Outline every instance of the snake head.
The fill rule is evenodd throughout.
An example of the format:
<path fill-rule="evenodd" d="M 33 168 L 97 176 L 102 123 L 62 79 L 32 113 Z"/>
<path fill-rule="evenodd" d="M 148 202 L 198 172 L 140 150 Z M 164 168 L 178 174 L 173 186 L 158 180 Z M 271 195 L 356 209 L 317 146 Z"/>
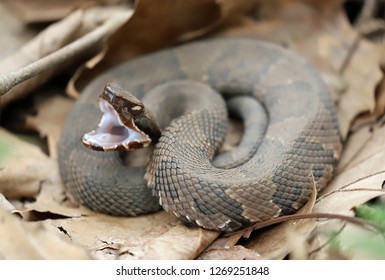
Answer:
<path fill-rule="evenodd" d="M 148 146 L 153 139 L 157 139 L 160 135 L 160 129 L 155 119 L 140 100 L 114 83 L 108 83 L 98 99 L 99 107 L 103 114 L 100 123 L 96 129 L 83 135 L 82 141 L 85 146 L 97 151 L 127 151 Z"/>

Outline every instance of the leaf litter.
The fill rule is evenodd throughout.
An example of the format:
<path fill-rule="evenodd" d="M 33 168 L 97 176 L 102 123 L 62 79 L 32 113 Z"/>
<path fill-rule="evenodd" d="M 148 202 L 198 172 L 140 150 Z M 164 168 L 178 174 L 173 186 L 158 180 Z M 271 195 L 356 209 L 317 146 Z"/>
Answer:
<path fill-rule="evenodd" d="M 135 217 L 112 217 L 93 212 L 72 201 L 67 195 L 60 180 L 56 159 L 60 127 L 73 101 L 53 93 L 35 103 L 36 114 L 27 118 L 25 129 L 38 131 L 41 137 L 47 138 L 49 154 L 33 143 L 23 140 L 15 134 L 4 128 L 0 130 L 0 194 L 0 257 L 6 259 L 194 259 L 267 259 L 384 258 L 381 254 L 371 253 L 349 244 L 349 236 L 362 236 L 384 243 L 379 234 L 341 219 L 320 218 L 288 220 L 274 226 L 222 236 L 215 232 L 186 226 L 176 219 L 163 212 Z M 365 39 L 349 23 L 341 1 L 250 1 L 246 5 L 240 1 L 186 1 L 183 5 L 170 0 L 160 8 L 157 1 L 143 0 L 137 2 L 133 14 L 119 30 L 113 34 L 107 42 L 108 48 L 100 47 L 85 67 L 80 67 L 68 88 L 78 92 L 91 78 L 119 61 L 202 36 L 245 37 L 271 41 L 285 46 L 302 54 L 317 67 L 336 99 L 344 145 L 344 149 L 335 177 L 328 187 L 301 209 L 301 213 L 337 214 L 353 217 L 355 208 L 384 194 L 382 187 L 385 181 L 384 150 L 384 123 L 381 119 L 384 109 L 383 76 L 381 70 L 382 46 L 378 43 Z M 36 85 L 26 85 L 26 92 L 39 96 Z M 76 16 L 79 23 L 87 12 L 75 12 L 70 18 Z M 190 18 L 198 11 L 204 11 L 199 18 Z M 2 119 L 4 127 L 13 120 Z M 71 69 L 66 66 L 60 73 L 67 72 Z M 157 30 L 147 27 L 151 24 L 157 26 Z M 79 65 L 79 61 L 72 60 L 73 65 Z M 2 106 L 9 104 L 2 98 Z M 49 78 L 43 78 L 42 85 Z M 228 146 L 234 145 L 230 139 Z M 154 13 L 159 8 L 160 13 Z"/>

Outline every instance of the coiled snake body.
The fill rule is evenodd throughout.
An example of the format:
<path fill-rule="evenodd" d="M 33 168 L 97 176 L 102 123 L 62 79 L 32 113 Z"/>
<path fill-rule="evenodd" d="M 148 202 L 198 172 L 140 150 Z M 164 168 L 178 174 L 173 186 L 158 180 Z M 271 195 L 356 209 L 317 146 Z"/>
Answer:
<path fill-rule="evenodd" d="M 294 213 L 307 202 L 316 184 L 317 190 L 325 186 L 330 179 L 341 148 L 339 138 L 338 125 L 334 105 L 325 86 L 316 71 L 301 57 L 272 44 L 251 40 L 233 40 L 225 39 L 194 43 L 150 54 L 124 63 L 106 72 L 89 84 L 70 114 L 63 129 L 59 157 L 60 170 L 66 187 L 75 198 L 92 209 L 115 215 L 135 215 L 158 210 L 160 203 L 166 211 L 172 213 L 184 221 L 210 229 L 225 231 L 232 231 L 252 223 Z M 98 125 L 101 114 L 94 102 L 107 82 L 115 81 L 141 99 L 150 90 L 168 81 L 188 79 L 206 83 L 226 96 L 248 95 L 256 98 L 265 110 L 269 123 L 256 151 L 249 154 L 248 159 L 237 166 L 225 169 L 214 166 L 211 161 L 222 140 L 226 127 L 223 123 L 227 115 L 218 107 L 222 101 L 207 102 L 203 107 L 181 117 L 164 130 L 147 168 L 125 166 L 116 152 L 98 152 L 85 148 L 80 140 L 82 135 Z M 178 111 L 176 103 L 168 102 L 174 105 L 168 111 Z"/>

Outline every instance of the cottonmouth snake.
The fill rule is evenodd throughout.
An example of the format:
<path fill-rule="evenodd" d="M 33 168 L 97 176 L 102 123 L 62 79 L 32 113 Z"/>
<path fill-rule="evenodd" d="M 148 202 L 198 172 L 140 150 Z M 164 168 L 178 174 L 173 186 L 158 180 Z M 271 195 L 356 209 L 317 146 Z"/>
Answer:
<path fill-rule="evenodd" d="M 125 62 L 106 72 L 91 82 L 86 88 L 70 113 L 63 129 L 60 147 L 59 164 L 62 177 L 67 189 L 79 201 L 92 209 L 114 215 L 134 215 L 159 210 L 159 202 L 164 209 L 186 222 L 215 230 L 232 231 L 253 223 L 296 212 L 309 199 L 315 184 L 318 191 L 330 180 L 341 149 L 337 119 L 333 102 L 317 71 L 300 56 L 275 45 L 254 40 L 238 39 L 223 39 L 193 43 L 157 52 Z M 226 113 L 218 109 L 221 101 L 207 102 L 201 110 L 191 112 L 174 121 L 162 134 L 147 168 L 125 166 L 117 152 L 96 152 L 84 147 L 80 140 L 82 135 L 98 125 L 101 115 L 95 101 L 107 82 L 114 81 L 141 99 L 150 90 L 168 81 L 187 79 L 206 83 L 228 98 L 232 96 L 245 95 L 255 97 L 262 105 L 270 121 L 255 153 L 251 151 L 248 160 L 237 166 L 225 169 L 214 166 L 210 162 L 221 142 L 226 126 L 222 124 Z M 168 101 L 173 107 L 165 110 L 172 113 L 179 110 L 173 102 Z"/>

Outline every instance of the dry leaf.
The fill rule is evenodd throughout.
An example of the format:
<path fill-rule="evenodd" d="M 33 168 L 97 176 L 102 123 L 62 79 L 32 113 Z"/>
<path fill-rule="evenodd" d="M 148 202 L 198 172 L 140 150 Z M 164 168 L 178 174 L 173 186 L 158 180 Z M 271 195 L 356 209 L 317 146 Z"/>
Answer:
<path fill-rule="evenodd" d="M 221 19 L 225 21 L 231 18 L 236 17 L 239 15 L 250 14 L 254 12 L 258 6 L 262 4 L 264 0 L 249 0 L 245 1 L 233 0 L 221 0 L 219 4 L 220 4 L 221 14 Z"/>
<path fill-rule="evenodd" d="M 361 154 L 365 156 L 365 153 L 362 154 L 361 151 L 364 150 L 370 139 L 372 139 L 374 134 L 369 127 L 364 127 L 353 134 L 349 136 L 349 137 L 344 145 L 344 152 L 342 153 L 340 161 L 337 167 L 337 174 L 341 173 L 345 169 L 353 164 L 356 160 L 357 156 Z M 377 134 L 381 137 L 381 133 Z"/>
<path fill-rule="evenodd" d="M 36 32 L 22 25 L 18 19 L 3 5 L 0 4 L 0 16 L 1 20 L 0 29 L 0 34 L 7 40 L 2 40 L 0 47 L 0 61 L 12 54 L 24 44 L 34 37 L 36 34 Z"/>
<path fill-rule="evenodd" d="M 77 64 L 95 54 L 102 49 L 105 37 L 113 32 L 131 16 L 131 11 L 122 12 L 120 11 L 109 12 L 109 17 L 99 11 L 92 10 L 87 12 L 77 11 L 61 21 L 50 26 L 13 55 L 8 57 L 0 63 L 0 73 L 7 77 L 7 74 L 12 76 L 7 79 L 1 79 L 2 86 L 0 89 L 7 88 L 7 84 L 12 83 L 20 77 L 28 77 L 32 72 L 32 78 L 14 87 L 3 97 L 1 106 L 5 106 L 10 102 L 25 96 L 32 90 L 65 69 Z M 91 35 L 85 38 L 90 40 L 83 40 L 81 45 L 79 40 L 75 43 L 71 45 L 69 43 L 79 36 L 83 35 L 83 32 L 90 32 L 84 28 L 93 28 L 102 24 L 105 23 L 103 31 L 95 36 Z M 17 76 L 14 71 L 43 59 L 50 58 L 37 68 L 29 68 L 25 69 L 25 73 L 21 73 Z M 63 62 L 58 65 L 54 63 L 54 59 L 58 59 Z M 41 69 L 47 69 L 41 73 L 37 75 Z M 63 50 L 68 50 L 64 54 Z"/>
<path fill-rule="evenodd" d="M 213 0 L 186 0 L 182 2 L 178 0 L 166 0 L 162 1 L 144 0 L 138 0 L 135 6 L 135 10 L 133 15 L 114 35 L 109 38 L 108 43 L 109 47 L 105 57 L 96 67 L 91 70 L 84 69 L 81 75 L 74 77 L 78 80 L 72 80 L 71 91 L 75 88 L 81 88 L 86 84 L 94 77 L 111 66 L 133 57 L 171 45 L 182 39 L 182 37 L 190 39 L 206 32 L 215 23 L 220 19 L 220 11 L 218 3 Z"/>
<path fill-rule="evenodd" d="M 62 238 L 58 235 L 47 230 L 44 225 L 33 223 L 24 223 L 15 216 L 0 208 L 0 258 L 5 259 L 88 259 L 90 258 L 84 249 L 72 245 L 69 241 Z"/>
<path fill-rule="evenodd" d="M 3 209 L 7 211 L 11 212 L 15 210 L 15 207 L 6 199 L 2 193 L 0 193 L 0 209 Z"/>
<path fill-rule="evenodd" d="M 385 128 L 382 123 L 380 123 L 373 126 L 368 127 L 368 126 L 363 127 L 350 136 L 346 144 L 345 145 L 345 149 L 339 164 L 338 167 L 338 173 L 340 173 L 344 170 L 352 167 L 369 158 L 373 157 L 373 161 L 378 160 L 381 162 L 380 158 L 378 158 L 378 154 L 385 148 L 385 144 L 383 140 L 385 133 Z M 371 173 L 375 172 L 380 165 L 374 163 L 373 169 Z"/>
<path fill-rule="evenodd" d="M 55 108 L 64 107 L 60 96 L 43 101 L 37 115 L 29 120 L 43 135 L 47 135 L 50 143 L 51 159 L 37 148 L 21 141 L 0 129 L 0 139 L 5 140 L 9 149 L 5 159 L 1 157 L 0 190 L 6 197 L 0 196 L 0 252 L 1 257 L 14 259 L 67 258 L 83 259 L 91 256 L 98 259 L 192 259 L 198 256 L 203 259 L 283 258 L 287 256 L 294 259 L 332 257 L 337 256 L 323 250 L 309 255 L 312 250 L 326 241 L 319 233 L 339 229 L 342 223 L 337 220 L 329 221 L 310 219 L 298 221 L 291 221 L 253 233 L 248 241 L 240 240 L 241 234 L 217 239 L 219 233 L 187 227 L 173 217 L 164 212 L 129 218 L 111 217 L 93 212 L 81 206 L 71 204 L 63 191 L 58 174 L 54 148 L 59 132 L 55 126 L 62 122 L 65 111 L 59 114 Z M 167 0 L 167 4 L 148 0 L 141 0 L 137 5 L 134 16 L 110 40 L 111 53 L 91 72 L 84 72 L 78 84 L 86 82 L 88 74 L 93 75 L 107 66 L 131 57 L 205 34 L 218 24 L 225 20 L 227 29 L 216 35 L 259 38 L 283 44 L 303 54 L 321 71 L 325 80 L 339 99 L 341 127 L 345 137 L 353 119 L 362 111 L 373 111 L 375 107 L 375 88 L 382 76 L 379 70 L 381 47 L 363 40 L 356 46 L 357 34 L 348 23 L 341 7 L 343 1 L 289 1 L 285 0 L 244 2 L 228 0 L 220 2 L 211 0 L 185 1 Z M 354 207 L 384 193 L 382 187 L 385 177 L 383 137 L 384 129 L 380 123 L 369 128 L 365 127 L 350 135 L 335 179 L 320 195 L 314 206 L 313 212 L 351 215 Z M 8 199 L 22 197 L 34 198 L 31 202 L 20 201 L 16 205 L 23 221 L 1 209 L 11 209 Z M 244 14 L 260 2 L 257 20 Z M 378 90 L 376 115 L 381 113 L 383 91 Z M 83 25 L 78 18 L 70 24 L 73 30 Z M 301 210 L 310 213 L 314 200 Z M 352 258 L 359 255 L 354 252 L 346 255 Z M 72 31 L 66 29 L 66 36 L 71 37 Z M 102 54 L 92 60 L 93 64 L 101 58 Z M 61 255 L 57 252 L 67 250 L 68 254 Z M 54 114 L 58 119 L 52 120 Z"/>
<path fill-rule="evenodd" d="M 339 116 L 342 134 L 345 138 L 352 122 L 357 115 L 364 112 L 374 112 L 375 108 L 375 89 L 382 77 L 379 65 L 379 62 L 382 55 L 382 47 L 373 44 L 363 39 L 362 38 L 356 51 L 348 66 L 346 68 L 343 75 L 346 81 L 349 81 L 348 89 L 342 96 L 339 102 Z"/>
<path fill-rule="evenodd" d="M 42 182 L 48 182 L 55 185 L 59 185 L 60 179 L 57 168 L 57 164 L 55 160 L 51 159 L 47 156 L 37 147 L 31 144 L 29 144 L 19 139 L 3 129 L 0 129 L 0 138 L 4 143 L 5 150 L 5 155 L 1 162 L 0 177 L 0 192 L 8 198 L 34 197 L 39 192 Z"/>
<path fill-rule="evenodd" d="M 382 188 L 383 183 L 385 180 L 385 166 L 377 161 L 376 160 L 384 156 L 385 156 L 385 152 L 381 152 L 377 158 L 371 158 L 362 162 L 336 177 L 328 186 L 318 200 L 314 207 L 314 213 L 329 213 L 351 215 L 351 210 L 355 207 L 364 203 L 374 198 L 385 194 L 385 192 Z M 382 170 L 375 173 L 370 168 L 377 164 Z M 365 174 L 361 178 L 359 174 Z"/>
<path fill-rule="evenodd" d="M 118 5 L 130 7 L 127 5 L 130 1 L 118 0 L 99 1 L 97 0 L 68 0 L 64 1 L 60 0 L 49 1 L 43 0 L 36 0 L 32 1 L 26 0 L 4 0 L 3 2 L 9 6 L 17 13 L 19 18 L 26 24 L 47 22 L 56 21 L 61 19 L 77 9 L 84 9 L 92 7 L 101 5 L 102 4 L 106 6 L 109 5 Z"/>
<path fill-rule="evenodd" d="M 8 57 L 0 63 L 0 74 L 6 74 L 31 63 L 51 53 L 66 44 L 72 39 L 73 33 L 76 33 L 81 25 L 82 12 L 77 12 L 59 23 L 50 27 L 24 46 L 20 51 Z M 4 106 L 11 101 L 25 96 L 27 92 L 46 81 L 53 76 L 54 72 L 56 72 L 60 69 L 56 69 L 44 74 L 40 78 L 36 77 L 32 79 L 27 83 L 22 84 L 16 87 L 2 98 L 2 106 Z"/>
<path fill-rule="evenodd" d="M 242 237 L 243 233 L 242 231 L 230 235 L 228 236 L 221 236 L 214 241 L 210 246 L 205 249 L 203 253 L 199 256 L 199 259 L 222 259 L 221 257 L 225 258 L 230 259 L 231 255 L 232 255 L 232 251 L 239 240 Z M 260 255 L 254 252 L 254 256 L 258 255 Z"/>
<path fill-rule="evenodd" d="M 199 257 L 199 259 L 208 260 L 257 260 L 262 259 L 261 255 L 254 251 L 244 247 L 240 245 L 236 245 L 236 246 L 226 249 L 213 249 L 207 252 L 206 252 Z"/>
<path fill-rule="evenodd" d="M 377 117 L 381 116 L 384 114 L 385 110 L 385 81 L 384 76 L 380 83 L 378 89 L 376 96 L 376 107 L 373 113 L 374 116 Z M 384 59 L 385 61 L 384 53 L 383 56 L 381 59 L 381 64 L 383 64 Z"/>
<path fill-rule="evenodd" d="M 63 125 L 68 113 L 72 109 L 73 102 L 67 98 L 57 95 L 51 97 L 45 98 L 37 104 L 37 115 L 27 117 L 27 123 L 26 125 L 38 132 L 42 138 L 47 137 L 48 141 L 48 147 L 49 153 L 51 158 L 57 159 L 58 151 L 57 151 L 59 143 L 61 132 L 61 128 Z"/>
<path fill-rule="evenodd" d="M 38 220 L 54 233 L 59 229 L 78 246 L 83 247 L 95 258 L 100 259 L 193 259 L 213 241 L 219 233 L 196 228 L 188 228 L 174 217 L 163 211 L 138 217 L 113 217 L 94 212 L 82 206 L 71 205 L 64 194 L 61 188 L 56 185 L 43 183 L 35 202 L 25 204 L 23 208 L 19 213 L 27 220 Z"/>
<path fill-rule="evenodd" d="M 198 228 L 189 228 L 184 225 L 174 217 L 163 211 L 154 214 L 128 218 L 120 217 L 113 217 L 100 214 L 96 214 L 92 216 L 69 219 L 51 220 L 44 221 L 44 224 L 51 225 L 55 228 L 61 228 L 69 237 L 73 242 L 86 248 L 94 258 L 101 259 L 193 259 L 218 236 L 217 232 L 208 231 Z"/>
<path fill-rule="evenodd" d="M 25 203 L 22 208 L 20 208 L 18 212 L 27 220 L 36 220 L 36 218 L 32 219 L 29 217 L 39 215 L 39 220 L 49 219 L 53 214 L 53 216 L 65 218 L 66 217 L 73 217 L 77 218 L 83 216 L 91 216 L 96 214 L 88 209 L 77 204 L 75 204 L 70 200 L 68 198 L 62 187 L 61 182 L 54 184 L 48 181 L 43 181 L 40 186 L 39 192 L 34 201 Z"/>

